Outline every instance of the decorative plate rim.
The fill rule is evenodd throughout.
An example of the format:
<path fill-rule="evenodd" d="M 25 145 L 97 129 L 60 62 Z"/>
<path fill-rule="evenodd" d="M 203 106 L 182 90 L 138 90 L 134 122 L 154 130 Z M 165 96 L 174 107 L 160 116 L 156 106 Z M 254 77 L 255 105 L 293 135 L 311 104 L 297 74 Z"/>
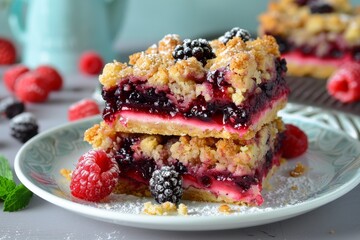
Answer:
<path fill-rule="evenodd" d="M 360 182 L 360 173 L 359 169 L 354 173 L 352 177 L 338 188 L 332 190 L 328 193 L 319 196 L 293 205 L 287 205 L 281 208 L 274 209 L 270 214 L 259 212 L 246 213 L 247 222 L 242 224 L 238 222 L 243 216 L 241 215 L 195 216 L 150 216 L 142 214 L 138 215 L 131 213 L 120 213 L 110 210 L 95 208 L 97 207 L 82 204 L 57 196 L 43 189 L 31 182 L 23 168 L 23 162 L 25 158 L 26 150 L 31 146 L 42 139 L 66 128 L 76 128 L 86 124 L 90 126 L 100 120 L 99 116 L 94 117 L 71 123 L 64 124 L 39 134 L 24 144 L 17 154 L 14 163 L 15 171 L 19 179 L 24 185 L 41 198 L 61 207 L 88 217 L 108 222 L 117 223 L 121 225 L 155 229 L 170 230 L 211 230 L 229 229 L 253 226 L 268 223 L 285 219 L 307 212 L 335 200 L 355 188 Z M 317 125 L 322 128 L 340 135 L 354 143 L 355 139 L 342 132 L 333 129 L 323 123 L 297 115 L 290 115 L 283 112 L 282 117 L 289 119 L 291 118 L 303 121 L 307 121 Z M 360 149 L 360 143 L 356 142 L 357 145 Z M 257 220 L 261 216 L 261 221 Z"/>

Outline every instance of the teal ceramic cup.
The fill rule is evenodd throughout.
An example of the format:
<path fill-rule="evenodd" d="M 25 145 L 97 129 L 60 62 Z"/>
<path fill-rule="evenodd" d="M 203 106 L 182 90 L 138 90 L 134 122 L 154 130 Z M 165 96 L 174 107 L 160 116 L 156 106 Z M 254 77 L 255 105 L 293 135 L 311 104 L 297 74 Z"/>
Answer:
<path fill-rule="evenodd" d="M 113 42 L 121 25 L 125 11 L 126 4 L 126 0 L 17 0 L 13 0 L 9 12 L 9 24 L 14 36 L 22 48 L 21 61 L 24 64 L 32 68 L 42 64 L 47 64 L 55 67 L 64 74 L 70 74 L 78 72 L 78 64 L 79 58 L 83 52 L 92 50 L 97 52 L 107 61 L 113 60 L 115 56 L 113 48 Z"/>

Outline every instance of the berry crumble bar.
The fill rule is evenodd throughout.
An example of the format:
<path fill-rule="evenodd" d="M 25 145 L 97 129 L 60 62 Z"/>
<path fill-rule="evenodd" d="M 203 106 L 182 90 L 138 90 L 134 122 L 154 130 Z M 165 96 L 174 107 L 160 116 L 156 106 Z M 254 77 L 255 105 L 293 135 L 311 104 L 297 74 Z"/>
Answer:
<path fill-rule="evenodd" d="M 119 167 L 118 182 L 112 192 L 146 196 L 152 195 L 159 204 L 168 201 L 178 204 L 181 199 L 231 203 L 254 206 L 261 205 L 263 201 L 261 193 L 262 182 L 280 162 L 282 141 L 285 128 L 281 119 L 277 117 L 277 112 L 285 106 L 289 92 L 284 78 L 286 71 L 286 62 L 281 57 L 275 40 L 271 35 L 253 39 L 246 30 L 234 28 L 218 39 L 210 41 L 204 39 L 188 40 L 181 40 L 178 35 L 167 35 L 155 45 L 142 52 L 131 55 L 128 63 L 107 63 L 99 79 L 103 87 L 102 95 L 105 102 L 103 113 L 103 120 L 86 131 L 84 139 L 98 151 L 106 152 L 108 161 L 115 160 Z"/>
<path fill-rule="evenodd" d="M 276 42 L 273 37 L 267 36 L 253 40 L 244 41 L 239 37 L 235 37 L 229 40 L 224 44 L 221 40 L 215 40 L 208 43 L 203 39 L 190 41 L 186 40 L 182 41 L 177 35 L 167 35 L 158 44 L 152 46 L 143 52 L 133 54 L 128 64 L 116 62 L 108 63 L 100 76 L 100 81 L 104 86 L 102 94 L 106 104 L 103 114 L 104 121 L 112 125 L 118 131 L 126 130 L 136 133 L 171 135 L 187 135 L 199 137 L 206 137 L 250 139 L 260 130 L 263 125 L 273 120 L 276 116 L 277 112 L 285 106 L 289 91 L 285 83 L 286 62 L 280 56 Z M 200 45 L 192 48 L 203 53 L 200 60 L 195 57 L 187 57 L 182 49 L 191 49 L 193 45 Z M 213 48 L 212 54 L 205 55 L 207 50 Z M 202 46 L 201 40 L 206 42 L 209 46 Z M 180 59 L 182 53 L 186 58 Z"/>
<path fill-rule="evenodd" d="M 311 76 L 317 78 L 329 78 L 339 66 L 345 63 L 360 63 L 360 8 L 352 6 L 348 0 L 278 0 L 270 2 L 267 12 L 260 15 L 260 35 L 268 34 L 273 35 L 276 39 L 283 57 L 286 58 L 290 75 L 299 76 Z"/>

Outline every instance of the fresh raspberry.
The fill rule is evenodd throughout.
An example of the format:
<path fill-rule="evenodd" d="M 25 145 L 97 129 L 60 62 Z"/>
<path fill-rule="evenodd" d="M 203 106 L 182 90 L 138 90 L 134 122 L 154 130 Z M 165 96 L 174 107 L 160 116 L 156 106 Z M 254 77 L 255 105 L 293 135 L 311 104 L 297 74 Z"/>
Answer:
<path fill-rule="evenodd" d="M 48 87 L 51 91 L 58 91 L 62 88 L 63 82 L 62 76 L 60 74 L 56 69 L 50 66 L 44 65 L 43 65 L 36 68 L 35 71 L 42 75 L 46 80 Z"/>
<path fill-rule="evenodd" d="M 103 150 L 91 150 L 81 156 L 74 171 L 73 170 L 70 188 L 72 195 L 78 198 L 90 201 L 97 202 L 101 200 L 111 194 L 116 185 L 118 181 L 119 173 L 119 168 L 117 163 L 115 159 L 111 157 Z"/>
<path fill-rule="evenodd" d="M 327 90 L 329 94 L 338 100 L 344 103 L 348 103 L 353 102 L 360 100 L 360 64 L 356 63 L 348 64 L 343 65 L 328 79 L 327 84 Z"/>
<path fill-rule="evenodd" d="M 87 117 L 96 115 L 100 113 L 100 110 L 98 105 L 95 100 L 89 99 L 83 99 L 71 105 L 68 110 L 68 119 L 69 121 L 73 121 L 81 119 Z"/>
<path fill-rule="evenodd" d="M 20 65 L 20 64 L 10 68 L 6 71 L 4 73 L 3 77 L 5 86 L 7 87 L 10 92 L 14 92 L 15 90 L 15 86 L 18 78 L 23 74 L 29 71 L 29 68 L 23 65 Z"/>
<path fill-rule="evenodd" d="M 38 103 L 46 101 L 50 92 L 46 83 L 46 79 L 42 77 L 43 76 L 38 73 L 34 72 L 28 72 L 21 76 L 18 80 L 15 87 L 15 93 L 18 99 L 19 99 L 24 102 Z"/>
<path fill-rule="evenodd" d="M 15 63 L 16 59 L 16 49 L 13 43 L 9 40 L 2 38 L 0 38 L 0 65 L 7 65 Z"/>
<path fill-rule="evenodd" d="M 95 75 L 100 74 L 104 65 L 104 62 L 101 56 L 97 53 L 93 51 L 89 51 L 82 54 L 80 58 L 79 67 L 81 71 L 82 72 L 86 74 L 93 75 Z"/>
<path fill-rule="evenodd" d="M 294 158 L 299 156 L 303 154 L 307 150 L 308 146 L 308 140 L 307 136 L 301 129 L 294 125 L 290 124 L 286 124 L 286 127 L 285 136 L 282 143 L 282 149 L 283 157 L 288 158 Z"/>

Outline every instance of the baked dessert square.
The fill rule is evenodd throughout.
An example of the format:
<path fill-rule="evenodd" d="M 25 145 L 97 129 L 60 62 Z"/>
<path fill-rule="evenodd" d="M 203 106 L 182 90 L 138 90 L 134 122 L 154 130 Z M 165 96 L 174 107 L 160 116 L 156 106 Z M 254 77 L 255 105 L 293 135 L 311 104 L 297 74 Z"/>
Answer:
<path fill-rule="evenodd" d="M 158 134 L 165 135 L 186 135 L 200 137 L 251 139 L 262 126 L 272 121 L 276 116 L 277 112 L 285 106 L 289 91 L 284 79 L 286 68 L 286 63 L 280 56 L 277 43 L 273 37 L 267 36 L 253 40 L 248 37 L 223 37 L 209 42 L 204 39 L 191 40 L 187 39 L 183 40 L 177 35 L 167 35 L 156 45 L 151 46 L 145 51 L 131 55 L 128 63 L 115 62 L 106 64 L 99 80 L 103 86 L 102 96 L 105 102 L 103 117 L 108 124 L 112 124 L 116 131 L 130 131 L 136 133 Z"/>
<path fill-rule="evenodd" d="M 275 37 L 279 45 L 282 56 L 286 59 L 288 68 L 289 75 L 300 76 L 309 76 L 326 79 L 333 74 L 340 65 L 355 62 L 360 63 L 360 7 L 355 7 L 347 0 L 278 0 L 269 2 L 268 10 L 259 17 L 260 23 L 259 31 L 260 35 L 268 34 Z"/>
<path fill-rule="evenodd" d="M 141 196 L 154 196 L 158 204 L 167 201 L 178 203 L 180 198 L 192 200 L 233 203 L 254 206 L 262 205 L 263 199 L 261 193 L 263 181 L 280 161 L 282 140 L 284 133 L 284 125 L 276 113 L 285 106 L 289 92 L 284 78 L 286 71 L 286 61 L 281 59 L 276 40 L 271 36 L 253 39 L 247 31 L 239 28 L 235 28 L 218 38 L 209 42 L 205 39 L 181 40 L 178 35 L 167 35 L 156 45 L 151 46 L 145 51 L 131 55 L 128 63 L 113 62 L 106 65 L 100 77 L 100 81 L 103 86 L 102 94 L 105 104 L 101 122 L 96 124 L 85 132 L 84 138 L 95 150 L 81 158 L 80 170 L 75 170 L 75 180 L 71 186 L 76 194 L 87 195 L 90 200 L 99 199 L 93 192 L 102 192 L 104 196 L 110 192 L 131 194 Z M 82 180 L 81 164 L 90 169 L 87 163 L 97 164 L 101 165 L 98 169 L 106 169 L 104 184 L 115 188 L 96 189 L 87 194 Z"/>
<path fill-rule="evenodd" d="M 85 132 L 85 139 L 95 148 L 104 150 L 116 159 L 120 169 L 119 182 L 114 192 L 143 196 L 151 196 L 149 188 L 149 182 L 154 171 L 164 166 L 174 166 L 175 170 L 182 175 L 183 199 L 213 202 L 222 202 L 253 206 L 257 206 L 263 204 L 263 198 L 261 194 L 263 180 L 267 177 L 273 167 L 279 166 L 281 154 L 280 150 L 284 129 L 284 125 L 280 119 L 276 119 L 261 128 L 253 139 L 247 140 L 189 137 L 191 136 L 170 136 L 120 132 L 115 131 L 111 126 L 103 122 L 94 126 Z"/>

